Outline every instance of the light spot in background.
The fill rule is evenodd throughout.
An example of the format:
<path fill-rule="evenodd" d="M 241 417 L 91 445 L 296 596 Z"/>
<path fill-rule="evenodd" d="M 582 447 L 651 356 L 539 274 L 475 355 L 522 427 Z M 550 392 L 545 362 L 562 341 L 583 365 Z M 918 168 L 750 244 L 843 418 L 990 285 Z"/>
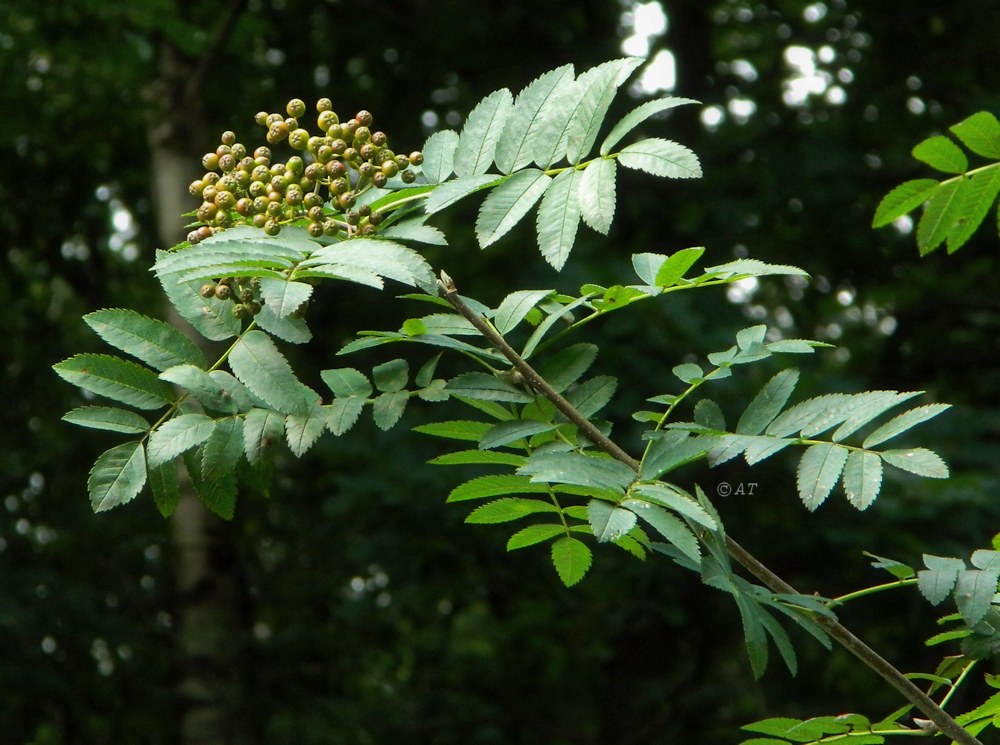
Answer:
<path fill-rule="evenodd" d="M 667 32 L 669 25 L 669 19 L 661 3 L 657 1 L 641 3 L 630 0 L 622 0 L 623 10 L 621 15 L 620 34 L 623 38 L 621 49 L 628 56 L 649 57 L 637 80 L 630 87 L 631 94 L 636 97 L 648 96 L 659 92 L 672 91 L 676 85 L 676 60 L 672 52 L 666 49 L 660 49 L 650 57 L 655 42 Z"/>

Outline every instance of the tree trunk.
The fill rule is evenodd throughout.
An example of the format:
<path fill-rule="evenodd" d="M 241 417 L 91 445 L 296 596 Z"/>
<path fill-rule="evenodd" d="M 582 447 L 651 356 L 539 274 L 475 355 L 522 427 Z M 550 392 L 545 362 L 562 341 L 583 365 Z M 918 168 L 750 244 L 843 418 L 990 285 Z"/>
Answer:
<path fill-rule="evenodd" d="M 246 625 L 241 613 L 243 593 L 228 527 L 203 506 L 188 480 L 182 477 L 180 502 L 171 518 L 171 545 L 169 554 L 176 593 L 174 613 L 177 741 L 182 745 L 225 745 L 243 741 L 235 712 L 242 695 L 237 663 Z M 170 247 L 185 238 L 185 220 L 181 215 L 192 208 L 186 185 L 199 175 L 197 144 L 211 142 L 199 123 L 203 121 L 196 103 L 200 97 L 190 84 L 197 78 L 196 69 L 206 62 L 186 59 L 166 41 L 159 49 L 158 76 L 148 92 L 152 104 L 148 138 L 153 171 L 152 189 L 160 246 Z M 169 321 L 180 328 L 189 328 L 169 305 Z M 203 346 L 206 342 L 191 329 L 190 337 Z"/>

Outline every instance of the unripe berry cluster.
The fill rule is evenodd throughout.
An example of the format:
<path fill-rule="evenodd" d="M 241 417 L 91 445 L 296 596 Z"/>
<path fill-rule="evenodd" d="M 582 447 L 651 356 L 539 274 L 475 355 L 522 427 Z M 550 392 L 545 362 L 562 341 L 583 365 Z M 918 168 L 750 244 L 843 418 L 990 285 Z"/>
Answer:
<path fill-rule="evenodd" d="M 233 278 L 223 278 L 216 282 L 206 282 L 200 289 L 201 296 L 206 299 L 215 298 L 221 300 L 232 300 L 234 304 L 232 310 L 233 315 L 237 318 L 249 318 L 258 314 L 262 307 L 260 296 L 260 284 L 259 279 Z"/>
<path fill-rule="evenodd" d="M 257 124 L 267 129 L 266 139 L 270 146 L 286 141 L 297 153 L 283 162 L 274 160 L 269 145 L 257 147 L 251 154 L 231 130 L 223 133 L 217 150 L 205 154 L 201 162 L 207 173 L 189 185 L 190 194 L 203 200 L 195 213 L 201 226 L 187 234 L 188 241 L 194 245 L 219 230 L 239 224 L 250 224 L 276 236 L 282 226 L 302 221 L 312 237 L 359 234 L 364 235 L 374 232 L 382 216 L 364 206 L 354 209 L 360 194 L 371 187 L 382 188 L 395 176 L 407 185 L 417 179 L 413 167 L 423 163 L 423 153 L 398 154 L 391 150 L 385 132 L 372 130 L 373 116 L 364 109 L 342 123 L 333 109 L 331 99 L 323 98 L 316 103 L 316 124 L 322 134 L 313 135 L 299 123 L 306 113 L 306 104 L 300 99 L 290 100 L 285 115 L 260 111 L 255 117 Z"/>

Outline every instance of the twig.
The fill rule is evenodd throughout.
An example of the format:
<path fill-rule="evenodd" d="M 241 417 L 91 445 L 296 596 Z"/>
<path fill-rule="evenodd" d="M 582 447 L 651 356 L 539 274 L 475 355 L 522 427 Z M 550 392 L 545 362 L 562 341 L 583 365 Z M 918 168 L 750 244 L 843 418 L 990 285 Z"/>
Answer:
<path fill-rule="evenodd" d="M 572 422 L 600 449 L 638 472 L 640 463 L 602 433 L 568 401 L 556 391 L 517 353 L 485 318 L 474 311 L 462 300 L 451 278 L 442 271 L 438 284 L 442 296 L 464 317 L 470 322 L 489 343 L 503 354 L 529 385 L 550 400 L 556 408 Z M 935 702 L 908 679 L 895 667 L 836 620 L 818 615 L 814 620 L 845 648 L 902 694 L 904 698 L 926 715 L 940 731 L 961 745 L 983 745 L 980 741 L 965 730 Z M 799 595 L 798 591 L 730 537 L 726 536 L 726 548 L 731 557 L 773 592 Z"/>

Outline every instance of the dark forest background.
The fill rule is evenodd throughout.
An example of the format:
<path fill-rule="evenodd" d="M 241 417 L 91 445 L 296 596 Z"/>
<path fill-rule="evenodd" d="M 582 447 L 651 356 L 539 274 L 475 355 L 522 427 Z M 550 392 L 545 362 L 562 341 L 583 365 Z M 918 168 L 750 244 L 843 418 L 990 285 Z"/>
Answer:
<path fill-rule="evenodd" d="M 948 459 L 954 477 L 941 483 L 901 477 L 863 514 L 836 497 L 811 516 L 796 498 L 792 458 L 759 469 L 685 470 L 711 494 L 718 483 L 755 484 L 754 492 L 718 501 L 731 533 L 799 588 L 831 596 L 881 581 L 861 550 L 918 563 L 921 552 L 963 556 L 1000 530 L 998 346 L 997 239 L 992 220 L 959 254 L 919 257 L 906 223 L 874 232 L 869 226 L 877 202 L 893 185 L 926 173 L 908 154 L 915 143 L 982 109 L 1000 113 L 995 1 L 934 2 L 613 0 L 493 1 L 186 0 L 37 2 L 9 0 L 0 7 L 0 386 L 0 741 L 38 745 L 272 743 L 597 744 L 736 743 L 740 724 L 771 715 L 808 716 L 858 710 L 876 719 L 899 705 L 892 691 L 848 657 L 797 636 L 804 663 L 797 679 L 775 664 L 761 682 L 749 674 L 736 607 L 666 561 L 639 562 L 612 548 L 600 549 L 593 572 L 573 590 L 561 587 L 543 551 L 504 552 L 505 530 L 461 524 L 466 511 L 443 504 L 461 474 L 425 464 L 441 445 L 409 430 L 441 412 L 415 406 L 390 433 L 365 424 L 341 439 L 327 436 L 302 461 L 283 460 L 271 498 L 244 496 L 230 524 L 188 506 L 165 522 L 146 495 L 108 514 L 92 515 L 85 493 L 88 467 L 115 440 L 59 421 L 82 397 L 54 376 L 50 365 L 78 351 L 104 351 L 79 316 L 100 307 L 132 307 L 157 316 L 167 312 L 150 268 L 153 252 L 183 236 L 180 214 L 195 207 L 185 188 L 225 128 L 254 143 L 257 110 L 282 110 L 288 98 L 332 97 L 339 112 L 368 108 L 394 141 L 414 150 L 436 128 L 455 127 L 478 100 L 501 85 L 517 90 L 542 72 L 570 61 L 579 71 L 633 49 L 673 61 L 676 74 L 620 97 L 621 112 L 650 96 L 669 93 L 701 100 L 645 127 L 695 149 L 706 173 L 698 183 L 621 174 L 618 212 L 610 240 L 586 232 L 561 276 L 539 260 L 528 231 L 481 252 L 473 241 L 474 203 L 436 219 L 452 242 L 434 255 L 467 293 L 493 305 L 514 289 L 623 281 L 631 253 L 705 245 L 705 266 L 746 255 L 805 268 L 813 279 L 681 294 L 587 330 L 602 347 L 601 372 L 620 375 L 617 432 L 631 444 L 628 415 L 646 395 L 667 389 L 673 365 L 728 346 L 735 330 L 758 322 L 839 345 L 804 362 L 799 396 L 873 389 L 921 390 L 956 407 L 916 435 Z M 309 383 L 357 329 L 395 328 L 416 309 L 360 287 L 322 293 L 309 312 L 316 341 L 290 353 Z M 938 651 L 923 647 L 938 614 L 912 591 L 846 608 L 842 619 L 904 670 L 933 669 Z M 737 412 L 776 368 L 762 365 L 715 389 L 716 398 Z M 363 369 L 384 359 L 372 350 L 348 362 Z"/>

